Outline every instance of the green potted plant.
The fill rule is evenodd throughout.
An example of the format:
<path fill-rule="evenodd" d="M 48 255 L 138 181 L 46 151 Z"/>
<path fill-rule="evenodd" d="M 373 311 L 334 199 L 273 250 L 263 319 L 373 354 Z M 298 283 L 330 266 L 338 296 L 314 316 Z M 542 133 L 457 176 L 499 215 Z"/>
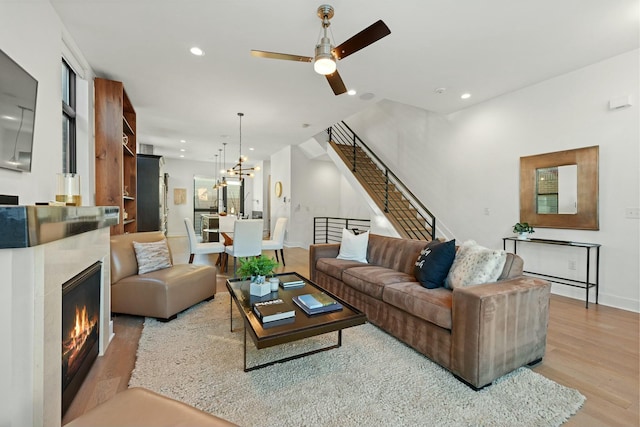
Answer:
<path fill-rule="evenodd" d="M 519 222 L 513 226 L 513 232 L 518 234 L 518 239 L 524 240 L 528 239 L 529 234 L 534 233 L 535 231 L 533 227 L 526 222 L 521 223 Z"/>
<path fill-rule="evenodd" d="M 274 270 L 279 264 L 272 258 L 261 255 L 260 256 L 251 258 L 240 259 L 240 264 L 236 272 L 237 275 L 245 279 L 250 278 L 256 283 L 265 283 L 265 276 L 273 274 Z"/>

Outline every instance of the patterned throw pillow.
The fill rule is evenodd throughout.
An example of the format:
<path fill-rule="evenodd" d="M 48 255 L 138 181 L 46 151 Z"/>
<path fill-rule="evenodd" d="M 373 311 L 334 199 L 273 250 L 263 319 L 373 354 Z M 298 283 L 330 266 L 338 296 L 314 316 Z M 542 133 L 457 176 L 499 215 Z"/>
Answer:
<path fill-rule="evenodd" d="M 429 243 L 421 252 L 415 264 L 414 273 L 417 280 L 426 288 L 431 289 L 442 287 L 447 276 L 456 254 L 455 241 L 441 242 L 436 240 Z"/>
<path fill-rule="evenodd" d="M 356 235 L 355 236 L 352 232 L 345 228 L 342 233 L 342 239 L 339 253 L 336 259 L 359 261 L 357 262 L 368 263 L 366 259 L 368 244 L 369 231 Z"/>
<path fill-rule="evenodd" d="M 452 289 L 474 285 L 493 282 L 497 280 L 503 270 L 507 255 L 504 250 L 493 250 L 480 246 L 474 241 L 470 240 L 463 243 L 458 250 L 448 275 L 445 281 L 445 287 Z"/>
<path fill-rule="evenodd" d="M 133 244 L 136 256 L 138 267 L 138 274 L 142 274 L 170 267 L 172 266 L 168 247 L 166 239 L 164 239 L 159 241 L 142 243 L 133 241 Z"/>

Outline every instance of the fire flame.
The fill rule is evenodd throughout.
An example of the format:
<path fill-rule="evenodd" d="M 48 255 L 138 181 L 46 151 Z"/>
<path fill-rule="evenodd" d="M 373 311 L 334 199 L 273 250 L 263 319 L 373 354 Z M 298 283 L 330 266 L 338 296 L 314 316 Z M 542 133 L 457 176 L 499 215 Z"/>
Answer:
<path fill-rule="evenodd" d="M 81 309 L 76 306 L 75 323 L 69 334 L 68 338 L 63 343 L 63 357 L 68 357 L 69 365 L 72 365 L 74 360 L 98 322 L 96 318 L 89 319 L 86 306 L 83 306 Z"/>

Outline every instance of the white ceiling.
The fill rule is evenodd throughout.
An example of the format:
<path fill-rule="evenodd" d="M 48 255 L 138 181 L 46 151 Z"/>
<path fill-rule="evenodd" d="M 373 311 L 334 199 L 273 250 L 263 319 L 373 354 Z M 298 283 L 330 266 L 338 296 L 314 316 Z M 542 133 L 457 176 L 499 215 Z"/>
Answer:
<path fill-rule="evenodd" d="M 227 141 L 227 164 L 237 158 L 239 126 L 237 112 L 245 112 L 242 124 L 242 151 L 252 160 L 269 159 L 270 154 L 285 146 L 304 142 L 327 127 L 385 98 L 446 114 L 639 47 L 639 0 L 408 0 L 393 2 L 386 0 L 332 0 L 336 16 L 331 20 L 334 46 L 339 44 L 381 18 L 390 28 L 392 34 L 339 62 L 337 67 L 347 87 L 357 89 L 357 96 L 334 95 L 324 77 L 314 73 L 312 64 L 251 57 L 251 49 L 312 56 L 322 26 L 316 12 L 321 0 L 50 0 L 61 20 L 98 76 L 122 81 L 137 112 L 138 142 L 154 145 L 156 154 L 177 158 L 184 147 L 186 159 L 211 161 Z M 205 50 L 204 57 L 196 57 L 188 52 L 193 45 Z M 464 91 L 473 94 L 469 100 L 459 99 Z M 371 100 L 360 99 L 361 94 L 374 94 Z M 434 92 L 441 86 L 447 89 L 442 95 Z"/>

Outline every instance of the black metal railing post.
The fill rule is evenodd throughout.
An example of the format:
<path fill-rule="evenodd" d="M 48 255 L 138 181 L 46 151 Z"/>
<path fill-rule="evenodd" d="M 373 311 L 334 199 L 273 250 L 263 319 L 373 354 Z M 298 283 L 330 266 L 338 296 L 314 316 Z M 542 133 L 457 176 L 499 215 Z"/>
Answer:
<path fill-rule="evenodd" d="M 387 213 L 389 212 L 388 208 L 389 200 L 389 184 L 388 169 L 385 169 L 385 193 L 384 208 L 384 212 Z"/>
<path fill-rule="evenodd" d="M 354 132 L 353 137 L 353 167 L 352 171 L 355 173 L 356 171 L 356 167 L 357 151 L 356 136 Z"/>

